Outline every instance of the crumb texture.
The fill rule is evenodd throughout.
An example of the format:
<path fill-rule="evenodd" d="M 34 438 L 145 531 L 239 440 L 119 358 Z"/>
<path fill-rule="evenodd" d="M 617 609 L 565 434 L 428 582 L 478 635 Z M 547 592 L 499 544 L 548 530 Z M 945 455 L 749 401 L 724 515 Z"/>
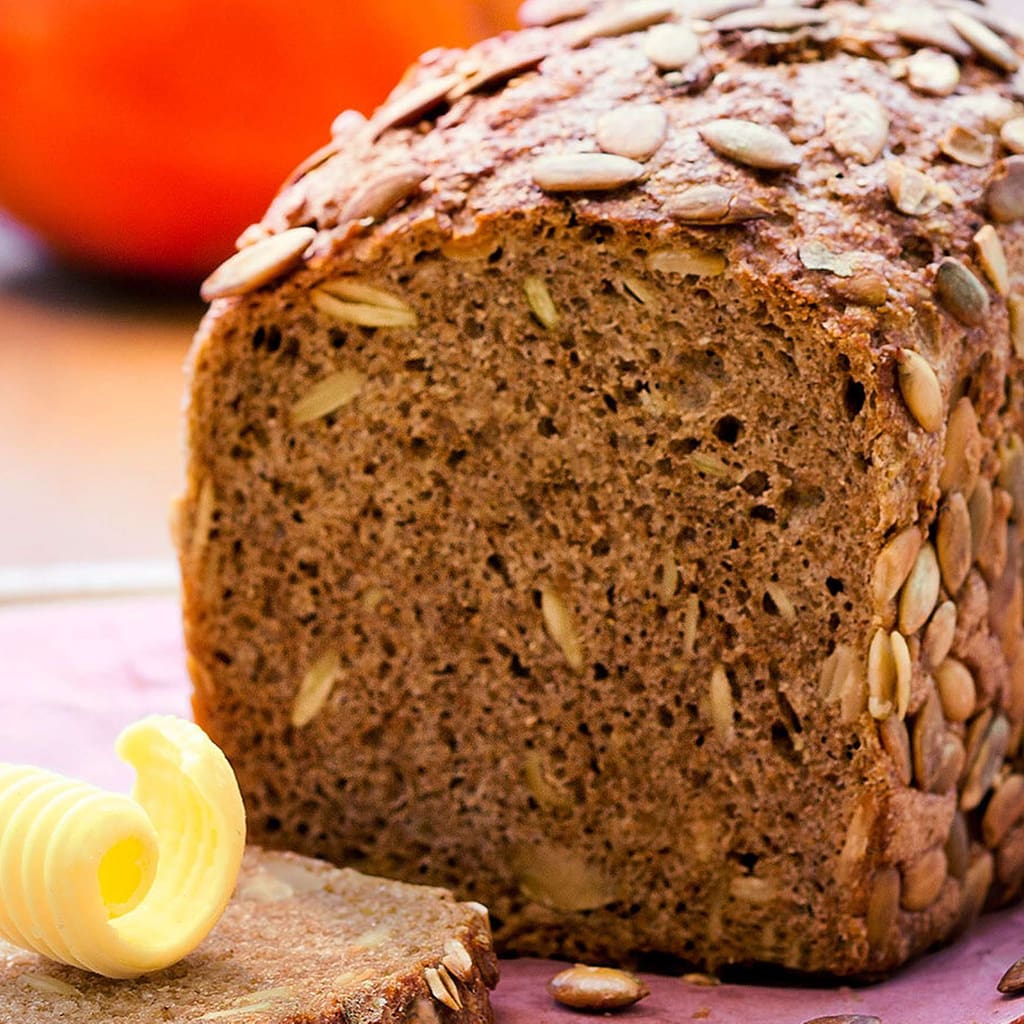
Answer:
<path fill-rule="evenodd" d="M 369 122 L 347 115 L 239 243 L 256 255 L 233 270 L 195 340 L 190 370 L 189 473 L 178 533 L 196 713 L 235 764 L 258 839 L 399 878 L 444 885 L 491 908 L 498 943 L 514 952 L 620 961 L 665 954 L 704 969 L 757 962 L 841 975 L 884 973 L 1024 889 L 1024 671 L 1020 534 L 1024 489 L 1020 360 L 1024 350 L 1024 197 L 1016 26 L 954 1 L 892 11 L 871 3 L 791 7 L 745 3 L 577 5 L 576 15 L 530 0 L 527 30 L 468 51 L 428 53 Z"/>

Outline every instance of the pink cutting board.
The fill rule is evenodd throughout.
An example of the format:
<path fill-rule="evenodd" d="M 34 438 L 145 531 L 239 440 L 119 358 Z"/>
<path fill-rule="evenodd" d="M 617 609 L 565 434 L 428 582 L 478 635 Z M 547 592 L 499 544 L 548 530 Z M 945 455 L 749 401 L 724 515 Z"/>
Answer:
<path fill-rule="evenodd" d="M 0 610 L 0 760 L 33 763 L 125 791 L 131 784 L 130 772 L 113 756 L 112 743 L 121 727 L 151 711 L 188 715 L 188 693 L 177 604 L 170 598 L 147 599 L 29 606 Z M 798 1024 L 820 1014 L 875 1014 L 886 1024 L 1024 1024 L 1024 1001 L 1001 997 L 994 987 L 1005 968 L 1024 953 L 1024 912 L 1023 908 L 986 917 L 957 945 L 923 958 L 889 981 L 869 987 L 812 988 L 723 985 L 711 988 L 697 987 L 670 976 L 645 976 L 651 995 L 640 1004 L 615 1016 L 625 1024 L 680 1024 L 703 1020 L 716 1024 Z M 499 1024 L 579 1024 L 586 1017 L 553 1005 L 545 984 L 563 965 L 541 960 L 507 960 L 493 1000 Z"/>

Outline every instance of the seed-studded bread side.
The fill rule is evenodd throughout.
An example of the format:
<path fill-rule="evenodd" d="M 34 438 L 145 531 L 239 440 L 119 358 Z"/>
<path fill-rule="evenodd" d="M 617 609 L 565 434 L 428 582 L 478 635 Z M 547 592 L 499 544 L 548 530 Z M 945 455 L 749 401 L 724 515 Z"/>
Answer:
<path fill-rule="evenodd" d="M 235 1024 L 435 1024 L 491 1022 L 488 989 L 497 983 L 497 961 L 491 945 L 486 910 L 477 904 L 456 903 L 447 891 L 371 877 L 299 856 L 249 849 L 233 899 L 214 931 L 192 955 L 170 968 L 128 982 L 103 978 L 0 945 L 0 1000 L 6 1020 L 29 1024 L 68 1019 L 84 1024 L 230 1021 Z"/>
<path fill-rule="evenodd" d="M 178 524 L 197 715 L 232 757 L 258 834 L 389 874 L 440 881 L 489 904 L 500 941 L 519 951 L 619 958 L 660 951 L 710 966 L 755 960 L 843 974 L 888 970 L 1022 887 L 1024 786 L 1014 773 L 1024 712 L 1018 510 L 1024 498 L 1020 368 L 1024 190 L 1015 144 L 1014 28 L 938 7 L 708 5 L 680 16 L 672 3 L 637 2 L 570 11 L 533 1 L 523 11 L 536 27 L 463 53 L 429 54 L 371 121 L 339 117 L 333 142 L 307 162 L 206 288 L 215 302 L 193 349 L 189 483 Z"/>

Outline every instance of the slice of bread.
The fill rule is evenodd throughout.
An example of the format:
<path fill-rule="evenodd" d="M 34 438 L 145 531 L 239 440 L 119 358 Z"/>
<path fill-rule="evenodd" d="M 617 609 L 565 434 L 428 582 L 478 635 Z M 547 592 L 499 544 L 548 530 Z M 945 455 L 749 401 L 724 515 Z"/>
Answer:
<path fill-rule="evenodd" d="M 492 1020 L 487 989 L 496 985 L 498 970 L 485 909 L 478 904 L 456 902 L 448 891 L 372 877 L 302 857 L 249 848 L 232 902 L 213 932 L 197 950 L 171 968 L 127 982 L 97 976 L 0 944 L 0 1018 L 7 1024 L 49 1024 L 60 1019 L 81 1024 L 134 1024 L 227 1022 L 231 1024 L 459 1024 L 484 1024 Z"/>

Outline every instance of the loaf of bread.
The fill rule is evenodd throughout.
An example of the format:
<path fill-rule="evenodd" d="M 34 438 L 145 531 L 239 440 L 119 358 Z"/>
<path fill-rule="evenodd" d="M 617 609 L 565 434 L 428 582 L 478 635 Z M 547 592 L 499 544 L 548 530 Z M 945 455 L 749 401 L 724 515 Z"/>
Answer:
<path fill-rule="evenodd" d="M 203 291 L 213 302 L 191 353 L 187 485 L 176 517 L 196 715 L 235 765 L 256 837 L 387 875 L 444 885 L 491 908 L 498 943 L 511 951 L 626 962 L 649 952 L 712 968 L 755 961 L 844 976 L 888 971 L 1024 889 L 1024 680 L 1020 520 L 1024 513 L 1024 154 L 1020 30 L 971 0 L 790 6 L 742 0 L 527 1 L 524 30 L 461 52 L 428 53 L 368 122 L 351 112 L 336 120 L 332 142 L 303 164 Z"/>
<path fill-rule="evenodd" d="M 234 897 L 217 926 L 198 949 L 173 967 L 129 981 L 113 980 L 62 965 L 0 943 L 0 1019 L 11 1024 L 50 1024 L 61 1019 L 81 1024 L 160 1024 L 167 1022 L 257 1024 L 488 1024 L 492 1019 L 487 990 L 497 983 L 497 964 L 483 907 L 455 902 L 449 892 L 371 877 L 304 858 L 252 848 L 247 852 Z"/>

